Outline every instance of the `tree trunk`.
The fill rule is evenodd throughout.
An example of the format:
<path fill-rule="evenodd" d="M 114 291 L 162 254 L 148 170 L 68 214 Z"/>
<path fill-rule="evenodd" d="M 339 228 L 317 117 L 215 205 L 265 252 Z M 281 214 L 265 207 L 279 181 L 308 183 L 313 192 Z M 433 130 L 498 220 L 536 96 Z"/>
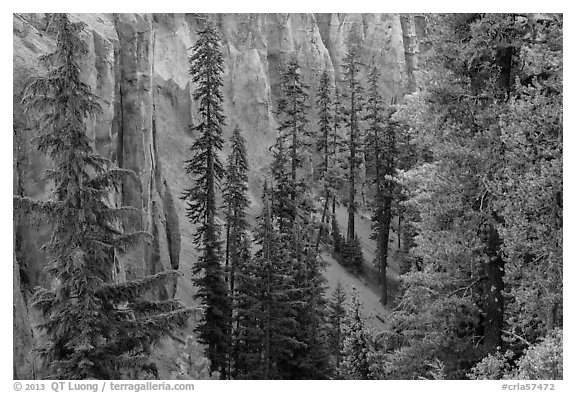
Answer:
<path fill-rule="evenodd" d="M 320 242 L 324 227 L 324 223 L 329 221 L 327 218 L 327 213 L 329 206 L 329 201 L 330 199 L 328 189 L 326 186 L 325 193 L 325 201 L 322 214 L 321 220 L 321 224 L 316 241 L 315 250 L 317 254 L 318 251 Z"/>
<path fill-rule="evenodd" d="M 264 379 L 267 380 L 269 379 L 270 367 L 270 309 L 270 305 L 268 300 L 266 307 L 266 314 L 265 337 L 265 341 L 264 346 L 265 350 L 264 359 L 265 364 L 264 373 Z M 267 285 L 268 297 L 270 292 L 270 284 L 269 279 Z"/>
<path fill-rule="evenodd" d="M 350 140 L 349 175 L 350 185 L 349 190 L 347 235 L 347 239 L 355 239 L 355 224 L 354 220 L 355 216 L 355 191 L 356 147 L 355 145 L 356 141 L 356 124 L 354 92 L 352 92 L 351 103 Z"/>
<path fill-rule="evenodd" d="M 228 273 L 229 271 L 230 249 L 230 224 L 228 221 L 226 224 L 226 239 L 225 260 L 225 273 Z M 228 283 L 228 274 L 224 274 L 226 283 Z"/>
<path fill-rule="evenodd" d="M 355 237 L 355 224 L 354 220 L 355 218 L 353 194 L 354 194 L 354 184 L 353 186 L 354 181 L 352 179 L 350 189 L 350 199 L 348 209 L 348 214 L 347 235 L 347 239 L 354 239 Z"/>
<path fill-rule="evenodd" d="M 403 213 L 399 212 L 398 217 L 397 236 L 397 247 L 400 252 L 401 249 L 401 226 L 402 214 Z"/>
<path fill-rule="evenodd" d="M 336 211 L 335 213 L 336 205 L 336 195 L 334 195 L 332 202 L 332 215 L 335 215 Z"/>
<path fill-rule="evenodd" d="M 386 305 L 388 300 L 387 279 L 387 262 L 390 226 L 391 222 L 391 205 L 392 197 L 389 195 L 385 195 L 381 216 L 381 221 L 379 225 L 379 229 L 381 242 L 380 244 L 381 250 L 380 262 L 381 268 L 380 275 L 381 273 L 381 298 L 380 300 L 383 305 Z"/>

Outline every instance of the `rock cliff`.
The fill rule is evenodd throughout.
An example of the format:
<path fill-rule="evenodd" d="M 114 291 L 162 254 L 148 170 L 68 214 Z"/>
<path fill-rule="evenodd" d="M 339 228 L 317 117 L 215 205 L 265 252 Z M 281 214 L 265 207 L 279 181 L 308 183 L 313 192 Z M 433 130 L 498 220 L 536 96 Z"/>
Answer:
<path fill-rule="evenodd" d="M 347 38 L 351 29 L 356 29 L 361 39 L 361 56 L 365 66 L 374 65 L 381 68 L 384 97 L 400 96 L 408 89 L 413 90 L 414 55 L 416 48 L 414 17 L 394 14 L 221 14 L 215 15 L 185 14 L 77 14 L 70 18 L 87 24 L 83 35 L 90 48 L 82 63 L 84 79 L 100 99 L 101 113 L 87 122 L 87 132 L 100 153 L 114 160 L 118 166 L 131 169 L 139 175 L 140 183 L 126 182 L 115 199 L 116 203 L 138 207 L 142 212 L 141 216 L 130 224 L 133 228 L 147 230 L 155 236 L 152 244 L 131 252 L 119 261 L 117 271 L 120 278 L 133 278 L 171 268 L 183 270 L 184 278 L 165 287 L 157 296 L 163 298 L 175 295 L 190 305 L 194 290 L 189 279 L 189 268 L 195 259 L 192 238 L 193 229 L 184 217 L 184 206 L 177 196 L 190 181 L 183 171 L 183 164 L 194 136 L 189 131 L 197 116 L 188 69 L 190 50 L 196 39 L 196 30 L 205 18 L 213 19 L 220 28 L 225 59 L 224 86 L 225 108 L 227 117 L 226 140 L 236 124 L 241 128 L 247 140 L 250 164 L 253 170 L 250 182 L 254 196 L 261 184 L 263 169 L 270 159 L 268 149 L 275 137 L 275 101 L 278 96 L 280 71 L 286 56 L 295 53 L 302 67 L 302 75 L 313 96 L 321 73 L 327 69 L 335 83 L 340 83 L 342 61 L 347 49 Z M 50 185 L 41 180 L 43 171 L 51 166 L 49 160 L 36 152 L 30 141 L 36 133 L 28 125 L 19 104 L 22 90 L 30 77 L 43 71 L 37 58 L 54 49 L 55 39 L 48 28 L 50 18 L 43 14 L 13 14 L 14 179 L 14 193 L 44 200 L 50 196 Z M 34 342 L 30 319 L 32 314 L 26 303 L 30 289 L 37 285 L 49 285 L 41 271 L 46 259 L 39 248 L 48 238 L 51 229 L 46 226 L 31 226 L 15 219 L 14 268 L 14 376 L 23 379 L 35 377 L 35 361 L 28 353 Z"/>

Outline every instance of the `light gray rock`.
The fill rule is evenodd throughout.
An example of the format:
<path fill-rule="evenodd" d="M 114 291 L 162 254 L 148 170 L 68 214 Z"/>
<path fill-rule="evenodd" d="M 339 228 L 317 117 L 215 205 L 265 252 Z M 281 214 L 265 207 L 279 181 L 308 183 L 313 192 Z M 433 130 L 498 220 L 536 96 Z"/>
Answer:
<path fill-rule="evenodd" d="M 194 229 L 184 216 L 184 203 L 177 197 L 190 182 L 183 170 L 183 161 L 189 157 L 189 147 L 195 137 L 189 127 L 197 121 L 196 106 L 191 97 L 194 87 L 188 73 L 188 59 L 200 25 L 207 17 L 214 20 L 220 29 L 225 60 L 224 92 L 227 126 L 224 131 L 226 141 L 237 124 L 246 136 L 251 169 L 250 186 L 256 202 L 270 156 L 268 150 L 276 135 L 275 103 L 279 93 L 280 73 L 284 60 L 295 54 L 302 68 L 302 79 L 309 85 L 312 99 L 321 73 L 326 69 L 337 84 L 341 82 L 341 63 L 347 49 L 347 37 L 351 29 L 358 29 L 362 40 L 361 58 L 364 64 L 378 66 L 382 74 L 383 95 L 389 98 L 403 93 L 406 80 L 406 60 L 400 16 L 395 14 L 221 14 L 217 15 L 181 14 L 76 14 L 70 19 L 86 23 L 84 35 L 90 53 L 82 59 L 83 78 L 98 97 L 102 110 L 98 116 L 87 121 L 87 132 L 99 152 L 115 161 L 118 166 L 131 169 L 140 177 L 140 183 L 127 180 L 114 202 L 141 208 L 141 217 L 128 225 L 128 230 L 142 229 L 154 234 L 154 242 L 120 257 L 118 267 L 119 279 L 134 278 L 172 268 L 181 270 L 185 276 L 177 286 L 174 281 L 157 293 L 158 298 L 176 296 L 192 306 L 194 290 L 189 279 L 189 270 L 195 259 L 195 250 L 191 240 Z M 14 189 L 26 196 L 44 200 L 50 197 L 50 185 L 42 181 L 42 174 L 51 164 L 49 159 L 37 153 L 30 141 L 36 133 L 28 124 L 19 105 L 22 90 L 30 77 L 45 71 L 38 61 L 39 56 L 54 50 L 55 37 L 45 29 L 50 20 L 42 14 L 13 14 L 14 79 L 13 90 L 14 114 Z M 34 285 L 49 285 L 41 270 L 47 259 L 38 248 L 49 238 L 50 228 L 19 225 L 16 230 L 14 280 L 14 375 L 23 378 L 32 377 L 32 364 L 28 353 L 33 344 L 26 295 Z M 316 127 L 315 115 L 311 114 L 311 126 Z"/>

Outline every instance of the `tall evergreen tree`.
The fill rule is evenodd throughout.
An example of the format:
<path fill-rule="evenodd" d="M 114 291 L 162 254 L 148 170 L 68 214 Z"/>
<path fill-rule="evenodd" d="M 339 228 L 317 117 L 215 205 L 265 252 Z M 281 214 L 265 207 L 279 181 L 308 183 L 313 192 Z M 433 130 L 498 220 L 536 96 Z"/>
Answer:
<path fill-rule="evenodd" d="M 326 217 L 330 200 L 331 200 L 330 185 L 328 181 L 328 176 L 330 153 L 330 145 L 331 139 L 330 131 L 333 130 L 331 124 L 333 119 L 331 103 L 330 84 L 330 79 L 326 69 L 321 76 L 317 94 L 317 105 L 319 119 L 318 122 L 319 128 L 316 143 L 316 148 L 321 156 L 321 161 L 317 169 L 318 177 L 323 185 L 323 195 L 324 201 L 319 231 L 318 232 L 316 244 L 316 251 L 318 249 L 322 235 L 324 231 L 323 225 L 327 218 Z"/>
<path fill-rule="evenodd" d="M 323 265 L 315 250 L 313 226 L 309 223 L 297 222 L 291 235 L 290 252 L 292 269 L 290 282 L 293 284 L 289 290 L 290 298 L 294 303 L 296 312 L 296 327 L 294 331 L 294 341 L 292 347 L 292 355 L 281 363 L 283 378 L 292 379 L 327 379 L 330 373 L 329 356 L 326 323 L 326 302 L 324 297 L 325 285 L 326 280 L 322 274 Z"/>
<path fill-rule="evenodd" d="M 21 218 L 39 215 L 53 224 L 52 236 L 44 249 L 50 257 L 46 272 L 53 281 L 52 289 L 37 289 L 32 302 L 43 311 L 46 319 L 38 326 L 47 333 L 47 341 L 38 350 L 48 366 L 48 377 L 59 379 L 118 379 L 129 376 L 133 378 L 143 371 L 157 375 L 156 366 L 148 359 L 152 346 L 178 326 L 185 323 L 191 312 L 174 300 L 159 301 L 147 300 L 141 296 L 178 273 L 171 271 L 127 282 L 115 282 L 113 272 L 115 268 L 117 255 L 150 235 L 143 232 L 123 234 L 121 227 L 125 218 L 139 215 L 140 211 L 133 208 L 108 206 L 111 192 L 118 187 L 124 176 L 137 176 L 132 172 L 115 168 L 111 162 L 95 152 L 86 134 L 85 120 L 99 111 L 100 107 L 89 86 L 80 80 L 80 59 L 87 54 L 87 45 L 80 37 L 84 24 L 70 22 L 66 14 L 53 14 L 51 27 L 57 34 L 56 50 L 41 58 L 50 69 L 46 75 L 35 78 L 25 91 L 22 102 L 27 112 L 37 123 L 40 133 L 36 140 L 38 150 L 49 155 L 55 167 L 47 173 L 46 180 L 54 183 L 53 200 L 42 202 L 15 196 L 14 207 Z"/>
<path fill-rule="evenodd" d="M 349 304 L 343 329 L 344 336 L 343 349 L 343 356 L 338 371 L 339 377 L 343 379 L 370 379 L 371 375 L 370 368 L 370 354 L 372 350 L 371 342 L 371 338 L 361 314 L 362 310 L 362 304 L 357 290 L 353 288 L 350 304 Z"/>
<path fill-rule="evenodd" d="M 331 150 L 331 134 L 334 130 L 333 125 L 333 110 L 330 78 L 328 72 L 325 70 L 321 75 L 316 98 L 316 105 L 319 119 L 318 122 L 318 133 L 316 139 L 316 149 L 321 155 L 321 161 L 317 168 L 317 171 L 321 179 L 325 179 L 328 170 Z"/>
<path fill-rule="evenodd" d="M 287 154 L 291 184 L 290 197 L 294 205 L 296 202 L 296 197 L 298 193 L 298 189 L 303 187 L 302 183 L 297 181 L 297 172 L 302 164 L 303 150 L 309 147 L 312 134 L 308 127 L 308 122 L 306 111 L 308 108 L 308 99 L 307 86 L 300 80 L 300 67 L 296 57 L 291 57 L 287 64 L 285 69 L 282 74 L 281 88 L 282 94 L 278 102 L 279 125 L 278 129 L 280 137 L 284 139 L 285 147 L 288 151 Z"/>
<path fill-rule="evenodd" d="M 282 73 L 281 89 L 282 93 L 278 103 L 278 115 L 279 119 L 278 135 L 273 150 L 273 161 L 271 165 L 271 170 L 274 180 L 274 184 L 272 193 L 274 204 L 272 208 L 273 215 L 278 222 L 281 235 L 288 241 L 297 221 L 308 221 L 312 204 L 307 196 L 308 185 L 301 178 L 298 172 L 302 165 L 302 161 L 305 151 L 309 148 L 312 135 L 308 127 L 308 121 L 306 113 L 308 106 L 308 99 L 307 88 L 300 79 L 300 67 L 295 57 L 291 57 Z"/>
<path fill-rule="evenodd" d="M 366 161 L 373 171 L 373 181 L 376 191 L 374 206 L 374 212 L 372 217 L 373 225 L 373 236 L 376 240 L 377 246 L 377 265 L 380 273 L 381 293 L 381 304 L 386 305 L 388 300 L 387 279 L 386 273 L 389 242 L 389 236 L 392 214 L 392 203 L 394 188 L 394 184 L 391 178 L 394 174 L 395 139 L 393 125 L 385 117 L 385 110 L 379 87 L 380 72 L 374 66 L 369 73 L 369 89 L 367 103 L 367 112 L 364 119 L 368 124 L 366 139 Z"/>
<path fill-rule="evenodd" d="M 331 232 L 333 251 L 334 257 L 338 258 L 340 257 L 345 246 L 345 241 L 344 237 L 340 234 L 340 228 L 335 214 L 332 214 L 331 228 Z"/>
<path fill-rule="evenodd" d="M 274 227 L 267 185 L 264 185 L 263 206 L 255 235 L 256 244 L 260 247 L 251 263 L 244 266 L 238 277 L 238 294 L 239 342 L 242 346 L 240 378 L 257 379 L 277 379 L 286 376 L 281 364 L 292 357 L 294 345 L 304 345 L 296 340 L 296 305 L 291 293 L 294 287 L 292 264 L 285 246 L 279 242 L 279 235 Z"/>
<path fill-rule="evenodd" d="M 421 261 L 421 271 L 412 271 L 403 278 L 406 288 L 392 322 L 395 330 L 402 332 L 402 345 L 389 360 L 398 367 L 396 378 L 414 378 L 426 374 L 421 365 L 437 359 L 443 361 L 447 378 L 462 378 L 469 367 L 489 352 L 488 361 L 509 350 L 519 355 L 527 345 L 544 336 L 562 320 L 561 311 L 554 305 L 561 296 L 561 254 L 562 222 L 558 215 L 561 211 L 562 99 L 562 17 L 558 15 L 467 14 L 463 15 L 436 15 L 429 18 L 429 33 L 435 49 L 424 64 L 428 88 L 406 100 L 398 118 L 409 125 L 412 142 L 424 158 L 403 175 L 405 188 L 410 191 L 407 205 L 416 209 L 415 246 L 410 252 Z"/>
<path fill-rule="evenodd" d="M 323 235 L 327 230 L 325 223 L 329 222 L 329 207 L 331 201 L 334 215 L 336 194 L 341 182 L 339 171 L 338 152 L 341 147 L 341 139 L 338 133 L 341 114 L 339 113 L 340 107 L 339 97 L 335 97 L 330 83 L 330 79 L 327 71 L 323 71 L 317 93 L 317 99 L 316 104 L 318 111 L 319 118 L 318 123 L 319 127 L 316 142 L 316 148 L 321 157 L 321 161 L 317 168 L 318 177 L 322 185 L 324 202 L 323 204 L 320 229 L 317 236 L 316 245 L 316 250 L 318 250 L 321 239 Z"/>
<path fill-rule="evenodd" d="M 246 209 L 251 205 L 247 195 L 248 189 L 248 172 L 249 168 L 246 153 L 245 141 L 238 127 L 236 127 L 231 137 L 231 151 L 228 157 L 223 194 L 225 214 L 226 232 L 226 252 L 225 265 L 227 269 L 227 279 L 229 282 L 229 288 L 230 294 L 233 298 L 234 292 L 234 286 L 235 270 L 243 251 L 242 248 L 248 226 L 246 218 Z"/>
<path fill-rule="evenodd" d="M 333 118 L 333 130 L 331 134 L 332 139 L 330 155 L 332 158 L 330 165 L 330 179 L 332 180 L 334 187 L 334 193 L 332 201 L 332 215 L 335 216 L 336 212 L 336 203 L 338 191 L 342 189 L 344 186 L 343 176 L 341 172 L 342 168 L 346 165 L 342 165 L 343 158 L 339 154 L 343 149 L 343 139 L 340 133 L 341 126 L 344 124 L 345 116 L 345 109 L 341 100 L 342 95 L 336 85 L 334 93 L 334 99 L 332 107 L 334 115 Z"/>
<path fill-rule="evenodd" d="M 323 333 L 324 322 L 323 278 L 318 263 L 310 218 L 312 205 L 307 194 L 308 186 L 301 181 L 299 172 L 305 150 L 309 148 L 312 136 L 309 129 L 306 115 L 308 97 L 305 85 L 300 81 L 299 66 L 295 58 L 291 58 L 282 76 L 282 95 L 278 104 L 278 113 L 280 118 L 279 135 L 275 144 L 272 171 L 275 180 L 274 195 L 275 204 L 273 212 L 278 224 L 279 240 L 288 246 L 284 253 L 291 268 L 286 279 L 291 285 L 287 290 L 289 295 L 288 299 L 295 305 L 295 324 L 288 349 L 290 356 L 278 358 L 277 371 L 282 378 L 300 378 L 312 375 L 317 378 L 327 376 L 327 358 Z"/>
<path fill-rule="evenodd" d="M 258 277 L 259 267 L 250 252 L 250 241 L 246 235 L 241 246 L 239 258 L 236 265 L 235 282 L 233 324 L 234 324 L 232 332 L 233 338 L 232 370 L 231 377 L 235 379 L 249 378 L 250 373 L 258 363 L 260 358 L 260 350 L 263 339 L 261 319 L 261 312 L 259 308 L 258 295 L 262 289 Z"/>
<path fill-rule="evenodd" d="M 231 150 L 227 160 L 227 165 L 223 190 L 223 195 L 225 215 L 226 241 L 226 251 L 225 255 L 226 279 L 230 296 L 233 302 L 235 298 L 235 284 L 236 272 L 239 266 L 246 263 L 250 255 L 247 233 L 248 225 L 246 218 L 246 210 L 249 206 L 250 202 L 247 195 L 248 189 L 248 163 L 246 153 L 245 140 L 236 126 L 231 137 Z M 233 349 L 234 355 L 229 364 L 230 373 L 233 363 L 237 363 L 238 354 L 237 345 Z M 235 303 L 230 311 L 234 313 Z M 236 336 L 237 332 L 232 332 L 232 337 Z M 230 324 L 234 316 L 230 315 Z"/>
<path fill-rule="evenodd" d="M 359 76 L 361 64 L 359 53 L 360 50 L 359 39 L 356 34 L 351 34 L 357 30 L 352 30 L 349 37 L 348 50 L 343 62 L 346 106 L 345 113 L 346 117 L 345 121 L 347 129 L 346 151 L 347 157 L 347 180 L 349 187 L 348 202 L 348 220 L 346 237 L 348 240 L 356 238 L 355 227 L 355 215 L 357 210 L 356 195 L 356 191 L 357 171 L 362 162 L 361 157 L 362 135 L 360 125 L 360 115 L 363 105 L 363 89 L 361 85 Z"/>
<path fill-rule="evenodd" d="M 329 302 L 329 308 L 328 315 L 330 326 L 329 341 L 333 356 L 335 369 L 338 369 L 342 358 L 344 337 L 343 328 L 344 320 L 346 313 L 345 305 L 346 295 L 341 281 L 338 281 L 337 285 L 332 294 L 332 297 Z"/>
<path fill-rule="evenodd" d="M 274 180 L 272 191 L 270 191 L 272 198 L 271 214 L 278 224 L 278 231 L 286 238 L 289 234 L 296 216 L 297 205 L 291 199 L 292 184 L 290 180 L 290 174 L 287 169 L 288 161 L 283 135 L 279 135 L 276 140 L 275 144 L 272 149 L 273 160 L 271 164 L 271 173 Z"/>
<path fill-rule="evenodd" d="M 221 263 L 221 251 L 220 228 L 216 220 L 217 214 L 216 192 L 224 171 L 218 155 L 223 146 L 222 127 L 225 123 L 222 105 L 223 100 L 221 90 L 222 86 L 223 58 L 220 48 L 221 41 L 213 24 L 208 20 L 202 29 L 198 31 L 198 40 L 193 47 L 193 53 L 189 59 L 191 79 L 197 86 L 193 96 L 199 105 L 200 122 L 191 129 L 199 134 L 191 147 L 192 157 L 185 162 L 185 171 L 193 177 L 194 183 L 190 188 L 185 189 L 181 198 L 187 202 L 186 213 L 191 222 L 197 226 L 195 240 L 199 254 L 198 259 L 192 269 L 194 275 L 193 282 L 199 288 L 195 298 L 200 299 L 205 307 L 203 319 L 197 328 L 201 342 L 207 345 L 206 354 L 211 363 L 211 372 L 219 371 L 222 379 L 226 380 L 230 349 L 230 315 L 231 303 L 224 278 L 224 273 Z"/>
<path fill-rule="evenodd" d="M 305 150 L 309 148 L 312 135 L 308 127 L 308 121 L 306 113 L 308 106 L 307 86 L 300 79 L 300 67 L 295 57 L 290 57 L 282 73 L 281 88 L 281 96 L 278 101 L 278 116 L 279 120 L 278 135 L 274 150 L 274 160 L 272 164 L 272 172 L 275 180 L 273 194 L 275 203 L 273 214 L 280 224 L 279 229 L 282 234 L 288 240 L 297 220 L 308 220 L 305 213 L 309 213 L 312 205 L 305 197 L 307 188 L 307 184 L 301 180 L 298 172 L 301 167 Z"/>

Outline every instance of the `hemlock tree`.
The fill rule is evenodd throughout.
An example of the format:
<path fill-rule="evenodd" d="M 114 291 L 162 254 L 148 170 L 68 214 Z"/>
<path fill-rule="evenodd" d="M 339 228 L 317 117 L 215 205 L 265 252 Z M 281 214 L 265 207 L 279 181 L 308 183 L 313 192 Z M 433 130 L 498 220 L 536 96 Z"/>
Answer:
<path fill-rule="evenodd" d="M 371 167 L 376 192 L 372 219 L 373 223 L 373 237 L 377 244 L 377 264 L 380 274 L 379 280 L 381 284 L 381 301 L 382 305 L 387 305 L 387 276 L 386 272 L 392 209 L 392 200 L 394 184 L 390 178 L 394 175 L 394 130 L 390 122 L 386 122 L 385 111 L 378 83 L 380 75 L 377 67 L 372 67 L 369 76 L 369 92 L 367 102 L 367 112 L 364 119 L 368 123 L 365 148 L 367 167 Z"/>
<path fill-rule="evenodd" d="M 360 238 L 359 240 L 358 236 L 353 239 L 347 240 L 344 246 L 342 253 L 342 261 L 344 265 L 352 270 L 354 274 L 358 274 L 362 272 L 363 267 L 364 263 L 364 256 L 361 247 Z"/>
<path fill-rule="evenodd" d="M 332 354 L 334 358 L 334 368 L 338 369 L 342 358 L 343 344 L 344 337 L 343 330 L 344 319 L 346 314 L 345 306 L 346 296 L 342 283 L 339 280 L 328 305 L 329 306 L 328 313 L 328 319 L 330 324 L 329 337 L 330 348 L 332 349 Z"/>
<path fill-rule="evenodd" d="M 248 224 L 246 218 L 246 210 L 249 206 L 250 202 L 247 195 L 248 189 L 248 165 L 246 153 L 245 141 L 238 127 L 235 127 L 231 139 L 231 150 L 227 160 L 227 166 L 223 191 L 224 208 L 225 212 L 226 242 L 225 267 L 230 297 L 234 303 L 235 297 L 235 281 L 237 269 L 243 264 L 247 263 L 246 259 L 250 257 L 249 242 L 247 235 Z M 234 364 L 238 358 L 238 347 L 234 345 Z M 231 361 L 228 368 L 236 367 Z M 230 324 L 234 316 L 230 315 Z M 238 332 L 232 332 L 234 338 Z M 235 305 L 230 309 L 232 313 Z"/>
<path fill-rule="evenodd" d="M 297 340 L 293 343 L 291 357 L 281 362 L 283 378 L 290 379 L 327 379 L 330 373 L 328 345 L 326 331 L 326 301 L 324 297 L 325 285 L 326 280 L 322 274 L 323 265 L 315 250 L 313 226 L 309 223 L 297 222 L 292 233 L 288 254 L 291 258 L 292 271 L 290 280 L 293 284 L 289 290 L 290 298 L 294 303 L 296 314 L 296 326 L 293 337 Z"/>
<path fill-rule="evenodd" d="M 53 200 L 42 202 L 20 197 L 14 198 L 14 208 L 21 218 L 42 217 L 54 225 L 50 241 L 43 247 L 49 256 L 47 272 L 53 283 L 51 289 L 36 289 L 32 303 L 44 312 L 46 319 L 38 326 L 47 333 L 47 342 L 37 349 L 48 365 L 48 378 L 63 379 L 118 379 L 127 377 L 136 378 L 141 370 L 158 377 L 156 366 L 148 359 L 153 345 L 187 320 L 192 311 L 181 306 L 177 300 L 156 301 L 143 299 L 142 295 L 178 273 L 170 271 L 127 282 L 115 283 L 113 274 L 118 253 L 150 236 L 146 232 L 123 233 L 121 227 L 124 219 L 140 214 L 139 210 L 129 207 L 110 207 L 109 202 L 112 191 L 117 188 L 124 176 L 136 176 L 133 172 L 115 168 L 111 162 L 94 151 L 86 134 L 85 120 L 101 110 L 88 85 L 81 81 L 79 60 L 88 50 L 80 36 L 84 24 L 70 22 L 66 14 L 53 14 L 51 26 L 57 34 L 56 51 L 41 58 L 50 69 L 46 75 L 35 78 L 25 91 L 22 102 L 26 111 L 37 123 L 41 133 L 36 140 L 38 150 L 49 155 L 55 167 L 47 173 L 46 180 L 54 183 Z"/>
<path fill-rule="evenodd" d="M 278 103 L 278 115 L 279 119 L 278 135 L 273 152 L 274 157 L 271 167 L 272 174 L 274 178 L 273 196 L 274 204 L 272 210 L 273 217 L 277 220 L 282 241 L 289 242 L 297 221 L 308 220 L 306 214 L 312 204 L 305 197 L 307 186 L 299 180 L 298 171 L 302 165 L 303 152 L 308 148 L 311 136 L 306 115 L 308 97 L 305 86 L 300 79 L 298 62 L 294 56 L 288 62 L 282 73 L 281 89 L 282 93 Z"/>
<path fill-rule="evenodd" d="M 256 230 L 255 241 L 260 248 L 250 263 L 244 266 L 238 277 L 238 304 L 237 308 L 239 339 L 242 350 L 239 378 L 256 379 L 278 379 L 284 376 L 281 363 L 292 356 L 293 345 L 303 345 L 295 339 L 297 323 L 295 303 L 291 296 L 291 290 L 294 286 L 291 262 L 286 248 L 281 242 L 273 223 L 267 185 L 264 184 L 263 206 Z"/>
<path fill-rule="evenodd" d="M 320 229 L 316 241 L 316 250 L 318 250 L 320 242 L 327 229 L 329 210 L 330 202 L 332 202 L 332 214 L 335 214 L 336 194 L 341 185 L 341 180 L 339 170 L 339 159 L 338 152 L 341 147 L 341 138 L 338 133 L 341 114 L 339 113 L 341 105 L 335 91 L 333 99 L 332 89 L 327 71 L 323 71 L 318 89 L 316 103 L 318 110 L 319 119 L 318 123 L 319 127 L 316 142 L 316 148 L 321 156 L 321 161 L 317 168 L 318 177 L 322 185 L 324 202 L 322 212 Z"/>
<path fill-rule="evenodd" d="M 362 306 L 362 302 L 360 301 L 358 291 L 353 287 L 350 303 L 347 310 L 345 321 L 343 328 L 344 339 L 343 343 L 342 360 L 338 369 L 338 374 L 341 379 L 353 379 L 355 380 L 371 378 L 370 363 L 372 347 L 370 335 L 361 316 Z"/>
<path fill-rule="evenodd" d="M 220 228 L 216 220 L 217 214 L 216 192 L 224 171 L 218 156 L 223 144 L 222 127 L 225 123 L 222 105 L 223 100 L 221 90 L 222 86 L 223 58 L 220 49 L 220 39 L 212 23 L 207 21 L 204 28 L 198 31 L 198 40 L 193 47 L 193 53 L 190 58 L 190 72 L 193 81 L 197 86 L 193 96 L 199 105 L 200 123 L 191 129 L 199 134 L 191 147 L 192 157 L 185 162 L 185 172 L 193 176 L 194 184 L 189 188 L 185 189 L 181 198 L 187 202 L 186 214 L 190 221 L 197 226 L 195 237 L 196 247 L 200 254 L 192 270 L 194 275 L 193 282 L 199 288 L 195 298 L 200 299 L 205 309 L 202 321 L 197 328 L 200 341 L 207 345 L 205 354 L 211 362 L 211 372 L 219 371 L 222 379 L 227 378 L 230 349 L 230 323 L 231 303 L 225 282 L 221 259 Z"/>
<path fill-rule="evenodd" d="M 331 234 L 332 238 L 333 248 L 334 257 L 341 259 L 342 253 L 345 247 L 345 240 L 341 234 L 339 226 L 337 220 L 336 216 L 333 212 L 332 217 Z"/>
<path fill-rule="evenodd" d="M 319 119 L 318 122 L 319 128 L 316 143 L 316 149 L 321 155 L 321 161 L 317 168 L 320 180 L 323 185 L 323 194 L 324 202 L 322 212 L 321 221 L 316 243 L 316 251 L 318 249 L 324 229 L 324 223 L 327 219 L 327 213 L 332 194 L 330 184 L 328 180 L 328 172 L 330 168 L 330 164 L 331 142 L 332 142 L 331 133 L 334 129 L 332 125 L 333 120 L 331 91 L 330 78 L 326 70 L 321 74 L 320 82 L 317 93 L 317 103 Z"/>
<path fill-rule="evenodd" d="M 223 194 L 225 214 L 226 232 L 226 253 L 225 264 L 227 271 L 227 279 L 229 282 L 230 297 L 234 295 L 235 277 L 235 271 L 243 252 L 242 247 L 248 226 L 246 219 L 246 209 L 251 205 L 247 195 L 248 189 L 248 177 L 247 173 L 249 169 L 246 153 L 245 141 L 238 127 L 236 127 L 231 137 L 231 151 L 228 157 Z"/>
<path fill-rule="evenodd" d="M 308 97 L 305 86 L 300 80 L 298 61 L 293 57 L 288 63 L 282 75 L 282 95 L 278 103 L 278 114 L 280 119 L 279 134 L 275 145 L 272 172 L 275 181 L 274 194 L 275 206 L 273 213 L 278 223 L 279 241 L 288 246 L 284 253 L 291 267 L 288 271 L 285 279 L 292 284 L 287 290 L 289 301 L 294 304 L 296 326 L 290 333 L 289 357 L 280 357 L 277 366 L 279 376 L 283 378 L 299 378 L 310 376 L 317 378 L 327 377 L 327 359 L 323 331 L 324 319 L 323 280 L 315 247 L 310 215 L 312 203 L 307 195 L 308 187 L 301 181 L 298 172 L 302 165 L 302 158 L 311 141 L 312 135 L 309 130 L 306 114 Z"/>
<path fill-rule="evenodd" d="M 282 94 L 278 102 L 279 125 L 278 129 L 280 138 L 284 139 L 284 145 L 287 150 L 287 157 L 289 166 L 290 180 L 290 198 L 293 204 L 296 204 L 296 197 L 303 184 L 297 181 L 297 170 L 301 167 L 302 163 L 303 151 L 309 146 L 312 135 L 308 127 L 308 120 L 306 115 L 306 111 L 308 107 L 308 95 L 306 91 L 307 87 L 300 79 L 299 71 L 300 67 L 296 58 L 292 57 L 289 61 L 285 69 L 282 74 L 281 86 Z"/>
<path fill-rule="evenodd" d="M 410 125 L 413 143 L 428 156 L 427 162 L 421 162 L 402 176 L 409 193 L 408 205 L 417 209 L 415 246 L 410 252 L 421 259 L 422 271 L 409 273 L 403 278 L 406 288 L 398 312 L 394 314 L 393 327 L 402 333 L 402 344 L 388 360 L 397 367 L 395 378 L 414 378 L 425 374 L 418 364 L 437 358 L 445 364 L 447 378 L 462 378 L 474 363 L 487 355 L 497 357 L 511 350 L 517 357 L 527 347 L 561 325 L 562 311 L 556 306 L 562 297 L 562 219 L 562 171 L 560 163 L 562 154 L 562 15 L 473 14 L 469 15 L 440 15 L 429 18 L 435 49 L 426 63 L 424 76 L 433 80 L 426 89 L 406 102 L 400 117 Z M 417 365 L 411 361 L 417 353 Z"/>
<path fill-rule="evenodd" d="M 343 150 L 343 139 L 339 131 L 345 119 L 345 109 L 341 101 L 342 96 L 338 88 L 335 86 L 333 106 L 333 125 L 331 149 L 330 154 L 332 158 L 329 175 L 334 187 L 334 193 L 332 201 L 332 215 L 336 215 L 336 206 L 337 194 L 344 186 L 342 171 L 342 158 L 339 153 Z"/>
<path fill-rule="evenodd" d="M 271 214 L 278 224 L 278 231 L 282 236 L 287 237 L 291 230 L 296 214 L 296 205 L 291 199 L 292 184 L 290 180 L 290 175 L 287 169 L 288 161 L 284 144 L 284 140 L 283 136 L 279 135 L 276 140 L 275 144 L 272 149 L 273 160 L 271 164 L 271 173 L 274 181 L 271 193 L 272 198 Z"/>
<path fill-rule="evenodd" d="M 232 367 L 231 378 L 240 379 L 250 378 L 250 373 L 254 371 L 254 367 L 260 357 L 260 351 L 262 339 L 261 313 L 257 310 L 258 302 L 258 294 L 262 289 L 257 278 L 258 267 L 250 252 L 250 240 L 246 236 L 241 246 L 240 257 L 236 266 L 235 281 L 233 324 L 233 342 Z"/>
<path fill-rule="evenodd" d="M 355 216 L 357 209 L 357 205 L 355 200 L 356 194 L 356 187 L 357 171 L 362 162 L 361 158 L 362 136 L 360 126 L 360 114 L 362 110 L 362 100 L 363 90 L 359 78 L 361 64 L 360 62 L 358 38 L 352 33 L 349 38 L 349 48 L 343 62 L 345 91 L 344 96 L 346 100 L 345 115 L 346 115 L 345 122 L 347 129 L 346 151 L 347 159 L 347 180 L 349 185 L 348 206 L 348 220 L 346 238 L 348 240 L 356 238 L 355 227 Z"/>

